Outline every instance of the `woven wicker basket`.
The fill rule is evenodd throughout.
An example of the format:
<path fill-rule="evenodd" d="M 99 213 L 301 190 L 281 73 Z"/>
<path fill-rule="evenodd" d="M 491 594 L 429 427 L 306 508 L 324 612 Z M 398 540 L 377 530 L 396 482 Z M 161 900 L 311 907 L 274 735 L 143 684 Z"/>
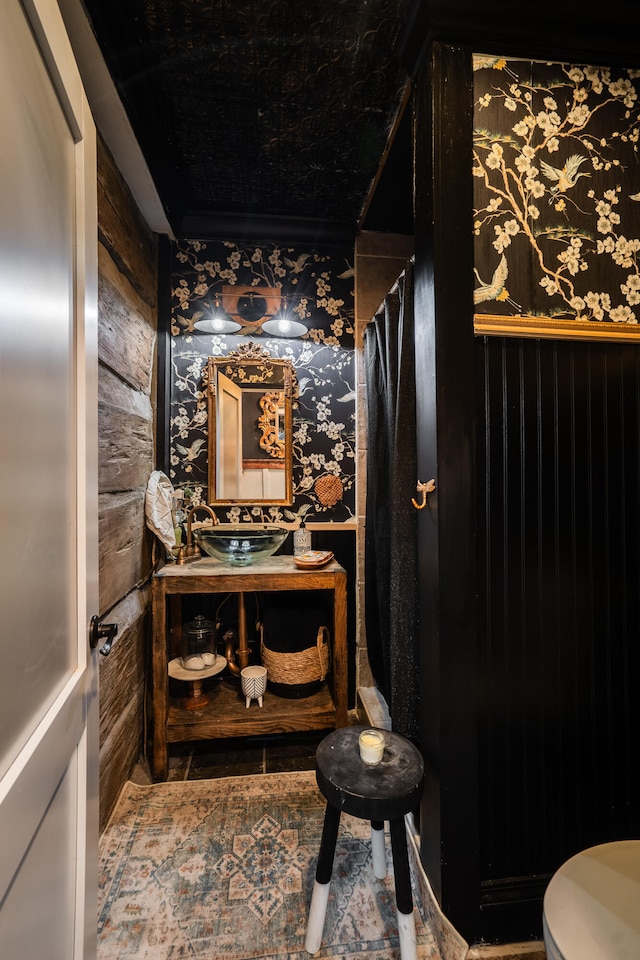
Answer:
<path fill-rule="evenodd" d="M 269 684 L 302 685 L 317 682 L 322 682 L 325 678 L 329 669 L 331 657 L 329 630 L 324 626 L 319 626 L 315 645 L 296 652 L 280 652 L 269 649 L 265 644 L 263 631 L 261 635 L 261 657 L 263 665 L 267 668 Z"/>

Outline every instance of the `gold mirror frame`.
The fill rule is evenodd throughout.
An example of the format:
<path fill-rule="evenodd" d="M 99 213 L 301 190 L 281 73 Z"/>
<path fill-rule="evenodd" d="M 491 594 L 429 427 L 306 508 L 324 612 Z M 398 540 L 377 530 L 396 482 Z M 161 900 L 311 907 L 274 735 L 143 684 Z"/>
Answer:
<path fill-rule="evenodd" d="M 283 391 L 274 391 L 265 394 L 260 398 L 259 403 L 262 412 L 258 420 L 258 426 L 262 434 L 259 439 L 259 444 L 272 458 L 280 460 L 285 458 L 285 448 L 284 431 L 281 426 L 284 397 Z"/>
<path fill-rule="evenodd" d="M 253 343 L 244 343 L 224 357 L 209 357 L 205 373 L 205 384 L 208 401 L 208 502 L 213 505 L 258 504 L 289 505 L 293 504 L 293 479 L 292 475 L 293 425 L 292 408 L 296 377 L 291 361 L 272 358 L 266 349 Z M 260 452 L 258 456 L 246 457 L 236 437 L 241 434 L 242 397 L 243 391 L 259 392 L 262 387 L 263 392 L 257 401 L 262 412 L 256 419 L 256 447 Z M 241 485 L 262 485 L 262 496 L 244 495 Z M 237 398 L 235 405 L 228 397 Z M 238 495 L 229 495 L 230 489 Z M 222 419 L 227 426 L 223 430 Z"/>

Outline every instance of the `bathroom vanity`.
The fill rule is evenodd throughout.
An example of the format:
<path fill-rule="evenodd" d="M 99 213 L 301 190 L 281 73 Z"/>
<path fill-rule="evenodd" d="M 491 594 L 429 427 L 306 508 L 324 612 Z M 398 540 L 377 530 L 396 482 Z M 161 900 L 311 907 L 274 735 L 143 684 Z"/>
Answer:
<path fill-rule="evenodd" d="M 346 726 L 347 716 L 346 570 L 335 561 L 320 569 L 299 569 L 291 556 L 276 556 L 249 566 L 234 566 L 208 557 L 181 565 L 170 563 L 158 570 L 152 578 L 153 613 L 152 667 L 153 750 L 152 755 L 152 771 L 155 780 L 166 779 L 168 766 L 168 745 L 176 742 L 321 729 Z M 186 595 L 279 591 L 318 591 L 329 591 L 333 599 L 332 650 L 331 670 L 328 679 L 317 693 L 301 699 L 278 697 L 267 688 L 262 709 L 254 703 L 251 708 L 246 708 L 239 677 L 213 683 L 209 702 L 200 709 L 186 709 L 182 698 L 170 696 L 169 663 L 180 649 L 182 623 L 181 598 Z M 220 678 L 228 676 L 226 668 Z"/>

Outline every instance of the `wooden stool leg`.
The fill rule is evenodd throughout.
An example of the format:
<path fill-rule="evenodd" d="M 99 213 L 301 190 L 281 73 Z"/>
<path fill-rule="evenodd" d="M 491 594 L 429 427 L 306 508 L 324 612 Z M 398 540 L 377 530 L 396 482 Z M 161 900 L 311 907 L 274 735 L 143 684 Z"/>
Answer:
<path fill-rule="evenodd" d="M 371 839 L 373 868 L 374 876 L 378 879 L 383 879 L 387 876 L 384 836 L 384 822 L 371 821 Z"/>
<path fill-rule="evenodd" d="M 321 842 L 307 924 L 305 943 L 305 950 L 310 954 L 315 954 L 320 949 L 329 894 L 331 877 L 336 844 L 340 818 L 340 811 L 328 804 L 326 808 Z"/>
<path fill-rule="evenodd" d="M 417 960 L 417 944 L 411 887 L 404 816 L 390 821 L 390 829 L 394 871 L 400 952 L 402 960 Z"/>

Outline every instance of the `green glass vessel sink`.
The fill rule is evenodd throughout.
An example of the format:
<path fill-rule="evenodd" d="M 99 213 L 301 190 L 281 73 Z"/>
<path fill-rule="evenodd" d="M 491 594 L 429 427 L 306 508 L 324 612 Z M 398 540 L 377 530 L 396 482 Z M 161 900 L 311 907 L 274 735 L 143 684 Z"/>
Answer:
<path fill-rule="evenodd" d="M 287 528 L 269 524 L 229 524 L 221 523 L 213 526 L 201 527 L 193 530 L 193 536 L 197 544 L 204 553 L 221 561 L 240 566 L 254 564 L 269 558 L 284 543 L 289 532 Z"/>

